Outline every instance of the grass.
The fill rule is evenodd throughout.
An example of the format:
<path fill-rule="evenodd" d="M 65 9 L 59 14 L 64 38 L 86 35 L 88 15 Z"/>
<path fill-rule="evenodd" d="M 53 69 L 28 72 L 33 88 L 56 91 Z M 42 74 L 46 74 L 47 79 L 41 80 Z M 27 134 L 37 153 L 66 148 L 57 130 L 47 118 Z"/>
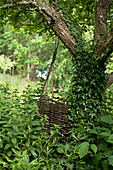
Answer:
<path fill-rule="evenodd" d="M 19 93 L 22 93 L 23 89 L 24 91 L 25 89 L 28 85 L 28 84 L 34 89 L 36 86 L 37 82 L 33 82 L 24 78 L 21 78 L 17 76 L 12 76 L 8 74 L 5 75 L 5 76 L 2 74 L 0 74 L 0 84 L 8 85 L 11 89 L 12 90 L 17 89 Z"/>

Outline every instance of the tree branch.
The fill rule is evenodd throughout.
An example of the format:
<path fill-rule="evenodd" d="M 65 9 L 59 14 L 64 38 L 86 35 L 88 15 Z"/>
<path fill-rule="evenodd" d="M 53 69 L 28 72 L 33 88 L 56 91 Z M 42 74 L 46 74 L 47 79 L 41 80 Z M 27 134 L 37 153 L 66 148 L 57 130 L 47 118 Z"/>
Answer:
<path fill-rule="evenodd" d="M 97 44 L 94 54 L 97 55 L 99 55 L 103 53 L 106 53 L 106 50 L 109 49 L 107 53 L 106 58 L 103 59 L 106 60 L 113 51 L 113 25 L 112 28 L 108 31 L 110 32 L 108 32 L 101 38 Z"/>
<path fill-rule="evenodd" d="M 77 56 L 76 51 L 75 43 L 76 43 L 75 39 L 73 35 L 71 35 L 70 31 L 67 26 L 65 22 L 63 21 L 61 17 L 56 11 L 52 5 L 50 4 L 43 3 L 43 10 L 40 10 L 39 8 L 39 13 L 42 14 L 42 15 L 47 22 L 48 24 L 59 38 L 63 43 L 75 57 Z"/>
<path fill-rule="evenodd" d="M 108 80 L 106 88 L 107 88 L 111 85 L 113 84 L 113 72 L 108 75 Z"/>
<path fill-rule="evenodd" d="M 35 6 L 37 10 L 44 18 L 48 24 L 53 30 L 55 33 L 63 43 L 69 50 L 73 55 L 73 56 L 77 56 L 76 51 L 75 42 L 76 44 L 75 39 L 73 35 L 71 35 L 70 31 L 67 26 L 66 24 L 61 17 L 56 11 L 52 5 L 53 4 L 48 4 L 47 5 L 46 0 L 43 0 L 43 2 L 40 0 L 39 3 L 31 1 L 31 0 L 27 1 L 23 1 L 18 3 L 12 4 L 8 4 L 0 7 L 0 9 L 6 9 L 19 6 L 22 5 L 26 5 L 31 4 Z M 40 6 L 44 6 L 42 7 L 40 9 Z"/>
<path fill-rule="evenodd" d="M 28 5 L 32 3 L 30 1 L 26 2 L 27 1 L 21 1 L 23 2 L 19 2 L 14 4 L 8 4 L 1 6 L 0 5 L 0 9 L 8 9 L 14 7 L 20 6 L 23 5 Z"/>

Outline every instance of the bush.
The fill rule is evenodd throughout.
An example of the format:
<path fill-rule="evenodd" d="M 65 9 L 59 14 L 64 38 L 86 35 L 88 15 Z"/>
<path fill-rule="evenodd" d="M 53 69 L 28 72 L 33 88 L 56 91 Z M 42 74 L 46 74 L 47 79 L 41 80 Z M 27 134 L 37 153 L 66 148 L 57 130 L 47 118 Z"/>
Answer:
<path fill-rule="evenodd" d="M 73 169 L 80 170 L 84 169 L 85 170 L 99 170 L 104 169 L 102 170 L 112 169 L 113 167 L 113 127 L 112 129 L 113 121 L 112 116 L 100 116 L 100 119 L 98 119 L 98 124 L 89 126 L 82 120 L 76 127 L 71 129 L 71 133 L 68 142 L 60 140 L 62 136 L 59 131 L 60 127 L 58 125 L 54 125 L 54 128 L 50 130 L 50 135 L 46 131 L 45 124 L 48 124 L 48 120 L 46 115 L 44 116 L 38 113 L 37 101 L 38 99 L 38 90 L 33 90 L 29 87 L 24 91 L 22 95 L 18 95 L 17 89 L 12 92 L 7 86 L 0 86 L 0 170 L 30 170 L 28 169 L 36 170 L 62 170 L 66 169 L 73 170 Z"/>
<path fill-rule="evenodd" d="M 45 127 L 44 125 L 48 123 L 47 116 L 43 116 L 38 113 L 37 101 L 38 97 L 35 92 L 33 92 L 29 86 L 20 97 L 16 89 L 13 93 L 6 85 L 5 87 L 1 86 L 0 89 L 0 169 L 6 170 L 7 169 L 18 170 L 22 170 L 27 169 L 25 170 L 33 169 L 31 170 L 44 169 L 58 169 L 58 170 L 66 168 L 71 170 L 73 166 L 73 160 L 76 159 L 74 146 L 70 147 L 70 145 L 65 142 L 63 144 L 60 140 L 61 135 L 59 131 L 59 126 L 55 124 L 55 128 L 50 130 L 50 134 L 44 131 Z M 38 119 L 35 117 L 38 116 Z"/>

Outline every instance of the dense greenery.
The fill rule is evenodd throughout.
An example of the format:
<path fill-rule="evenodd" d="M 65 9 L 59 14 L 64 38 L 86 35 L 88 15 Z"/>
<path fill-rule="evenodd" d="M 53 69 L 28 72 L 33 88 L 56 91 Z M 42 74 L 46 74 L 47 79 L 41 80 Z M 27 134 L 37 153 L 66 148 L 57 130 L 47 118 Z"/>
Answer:
<path fill-rule="evenodd" d="M 60 42 L 59 48 L 57 53 L 58 57 L 54 67 L 55 67 L 63 86 L 61 84 L 57 77 L 54 78 L 55 89 L 58 93 L 59 89 L 65 89 L 62 95 L 69 104 L 69 112 L 67 116 L 70 123 L 70 133 L 67 141 L 62 142 L 59 127 L 56 124 L 53 131 L 52 129 L 49 136 L 44 130 L 44 126 L 47 122 L 47 117 L 42 117 L 38 112 L 37 101 L 41 94 L 42 86 L 39 90 L 39 84 L 37 84 L 37 89 L 33 90 L 29 87 L 19 96 L 16 90 L 12 92 L 9 87 L 1 85 L 0 96 L 0 156 L 0 165 L 3 170 L 8 169 L 45 169 L 49 170 L 54 169 L 74 169 L 78 170 L 82 169 L 97 170 L 105 169 L 104 170 L 113 169 L 113 127 L 112 103 L 108 96 L 109 89 L 106 95 L 106 87 L 107 81 L 106 67 L 113 51 L 113 29 L 112 25 L 113 13 L 113 5 L 112 0 L 78 0 L 57 0 L 53 1 L 45 0 L 41 1 L 37 0 L 32 1 L 12 0 L 13 1 L 5 0 L 0 2 L 1 30 L 3 36 L 1 36 L 0 47 L 1 60 L 6 59 L 11 55 L 14 55 L 9 66 L 7 62 L 5 66 L 1 65 L 1 72 L 6 73 L 6 71 L 12 67 L 12 75 L 20 73 L 24 77 L 30 78 L 32 66 L 35 70 L 34 74 L 37 70 L 43 72 L 48 70 L 48 65 L 50 65 L 55 46 L 55 33 L 63 43 Z M 51 82 L 50 82 L 49 95 L 51 92 Z M 41 118 L 36 120 L 36 115 L 37 115 Z M 41 78 L 37 80 L 43 81 Z"/>
<path fill-rule="evenodd" d="M 110 116 L 101 116 L 99 121 L 97 125 L 92 128 L 85 127 L 83 122 L 77 126 L 76 132 L 71 133 L 71 141 L 62 143 L 62 135 L 59 131 L 60 127 L 55 125 L 54 129 L 50 131 L 50 136 L 43 130 L 45 129 L 44 125 L 48 123 L 46 115 L 44 117 L 38 113 L 37 101 L 40 94 L 40 88 L 33 90 L 29 87 L 25 90 L 24 90 L 22 95 L 18 97 L 18 93 L 16 90 L 12 92 L 8 86 L 1 85 L 0 88 L 1 91 L 0 94 L 0 149 L 1 147 L 0 154 L 0 168 L 4 170 L 7 169 L 15 169 L 13 170 L 22 169 L 20 170 L 27 169 L 56 169 L 90 169 L 88 170 L 95 169 L 112 169 L 113 163 L 113 149 L 112 145 L 113 141 L 113 127 L 112 129 L 113 122 L 113 118 Z M 38 119 L 35 118 L 38 116 Z"/>

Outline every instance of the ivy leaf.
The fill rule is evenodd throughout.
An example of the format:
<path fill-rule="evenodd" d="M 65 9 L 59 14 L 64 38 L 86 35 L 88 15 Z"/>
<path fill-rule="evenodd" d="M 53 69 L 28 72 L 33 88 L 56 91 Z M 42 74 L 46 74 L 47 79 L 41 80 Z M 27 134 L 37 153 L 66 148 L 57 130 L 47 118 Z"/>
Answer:
<path fill-rule="evenodd" d="M 89 143 L 88 142 L 84 142 L 80 144 L 79 149 L 79 153 L 80 159 L 84 157 L 84 156 L 88 154 L 89 147 Z"/>
<path fill-rule="evenodd" d="M 95 144 L 91 144 L 91 148 L 96 155 L 97 150 L 97 146 Z"/>

